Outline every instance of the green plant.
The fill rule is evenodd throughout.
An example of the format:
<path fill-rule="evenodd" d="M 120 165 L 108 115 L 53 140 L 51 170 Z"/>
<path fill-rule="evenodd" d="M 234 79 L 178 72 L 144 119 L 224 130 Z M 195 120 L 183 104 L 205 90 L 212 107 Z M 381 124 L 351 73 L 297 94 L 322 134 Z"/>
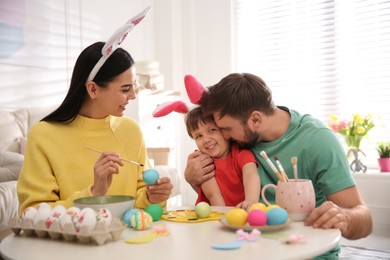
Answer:
<path fill-rule="evenodd" d="M 381 142 L 377 145 L 376 149 L 378 153 L 380 158 L 390 158 L 390 142 Z"/>

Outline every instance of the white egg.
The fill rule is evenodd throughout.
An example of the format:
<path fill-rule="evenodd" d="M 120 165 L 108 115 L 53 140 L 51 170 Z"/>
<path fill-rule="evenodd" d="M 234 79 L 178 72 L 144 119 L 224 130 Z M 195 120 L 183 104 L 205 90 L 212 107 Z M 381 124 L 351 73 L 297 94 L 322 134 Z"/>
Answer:
<path fill-rule="evenodd" d="M 69 216 L 70 215 L 71 218 L 74 224 L 77 220 L 77 217 L 81 210 L 79 209 L 81 208 L 75 207 L 71 207 L 67 209 L 66 212 Z"/>
<path fill-rule="evenodd" d="M 51 210 L 51 214 L 50 215 L 45 221 L 46 227 L 48 228 L 52 227 L 51 226 L 54 222 L 58 222 L 62 215 L 66 214 L 66 209 L 65 207 L 61 205 L 57 205 Z"/>
<path fill-rule="evenodd" d="M 46 221 L 47 218 L 50 217 L 51 211 L 51 206 L 50 208 L 44 207 L 39 207 L 37 212 L 34 216 L 33 221 L 33 225 L 35 226 L 37 225 L 39 221 Z"/>
<path fill-rule="evenodd" d="M 76 215 L 81 211 L 80 208 L 76 207 L 71 207 L 67 209 L 66 212 L 67 214 L 72 216 L 75 215 Z"/>
<path fill-rule="evenodd" d="M 51 212 L 51 217 L 56 219 L 60 219 L 63 214 L 66 214 L 66 209 L 65 207 L 61 205 L 58 205 L 54 207 Z"/>
<path fill-rule="evenodd" d="M 34 217 L 37 212 L 37 209 L 34 207 L 27 207 L 23 212 L 21 216 L 21 218 L 22 222 L 28 219 L 33 220 Z"/>
<path fill-rule="evenodd" d="M 46 228 L 47 228 L 49 229 L 54 222 L 58 221 L 58 219 L 50 216 L 47 218 L 46 217 L 45 224 Z"/>
<path fill-rule="evenodd" d="M 107 226 L 111 224 L 112 220 L 112 216 L 111 211 L 106 208 L 100 208 L 97 212 L 97 222 L 104 222 Z"/>
<path fill-rule="evenodd" d="M 66 208 L 64 206 L 60 205 L 56 205 L 52 210 L 52 212 L 57 212 L 66 213 Z"/>
<path fill-rule="evenodd" d="M 67 224 L 71 224 L 74 225 L 72 219 L 71 215 L 65 214 L 63 214 L 60 219 L 60 225 L 63 230 Z"/>
<path fill-rule="evenodd" d="M 48 203 L 43 202 L 41 203 L 40 203 L 38 207 L 38 211 L 44 209 L 49 209 L 51 212 L 52 208 Z"/>
<path fill-rule="evenodd" d="M 95 227 L 97 222 L 96 219 L 96 211 L 91 208 L 85 208 L 81 210 L 77 217 L 77 221 L 75 223 L 76 230 L 78 233 L 81 229 L 85 229 L 89 232 L 91 232 Z"/>

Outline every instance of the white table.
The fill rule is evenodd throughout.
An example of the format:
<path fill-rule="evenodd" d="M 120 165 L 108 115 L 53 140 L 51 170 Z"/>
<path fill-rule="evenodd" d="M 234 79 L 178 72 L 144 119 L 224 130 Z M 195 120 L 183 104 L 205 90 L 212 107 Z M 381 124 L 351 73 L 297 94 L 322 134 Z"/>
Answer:
<path fill-rule="evenodd" d="M 240 249 L 232 250 L 214 250 L 211 245 L 232 241 L 238 238 L 234 230 L 225 227 L 218 221 L 209 221 L 197 223 L 183 223 L 160 220 L 157 224 L 163 224 L 170 232 L 170 236 L 160 236 L 150 243 L 142 244 L 128 244 L 123 241 L 126 239 L 147 234 L 152 230 L 136 231 L 130 228 L 126 229 L 118 241 L 109 241 L 103 245 L 86 244 L 41 238 L 10 235 L 1 242 L 0 249 L 2 257 L 6 259 L 27 259 L 31 260 L 38 259 L 89 259 L 93 260 L 104 259 L 127 259 L 160 260 L 168 259 L 173 260 L 179 259 L 188 260 L 211 259 L 215 260 L 244 259 L 308 259 L 332 249 L 337 244 L 341 237 L 340 231 L 336 229 L 324 230 L 304 226 L 302 222 L 295 222 L 281 230 L 264 233 L 254 242 L 247 242 Z M 291 244 L 286 244 L 275 238 L 269 238 L 270 234 L 278 238 L 283 235 L 302 234 L 307 238 L 305 243 Z"/>

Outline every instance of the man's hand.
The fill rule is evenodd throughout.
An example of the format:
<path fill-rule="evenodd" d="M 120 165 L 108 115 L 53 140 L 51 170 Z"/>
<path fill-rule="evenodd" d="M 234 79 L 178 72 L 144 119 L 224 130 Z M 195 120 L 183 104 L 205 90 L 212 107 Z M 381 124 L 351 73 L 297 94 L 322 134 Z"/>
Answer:
<path fill-rule="evenodd" d="M 203 183 L 204 181 L 208 180 L 214 176 L 215 165 L 214 165 L 213 160 L 209 155 L 203 154 L 199 151 L 195 151 L 188 156 L 186 169 L 185 170 L 185 179 L 193 188 L 197 190 L 196 187 Z"/>
<path fill-rule="evenodd" d="M 324 228 L 322 229 L 339 228 L 342 233 L 346 232 L 348 227 L 347 214 L 337 205 L 330 201 L 326 201 L 319 207 L 314 209 L 309 216 L 305 219 L 305 225 L 309 225 L 315 228 Z"/>
<path fill-rule="evenodd" d="M 325 202 L 317 208 L 313 210 L 304 222 L 305 225 L 323 229 L 336 228 L 340 230 L 342 234 L 342 236 L 348 239 L 359 239 L 367 236 L 371 233 L 373 228 L 371 212 L 361 197 L 355 185 L 353 186 L 327 196 L 328 201 Z"/>

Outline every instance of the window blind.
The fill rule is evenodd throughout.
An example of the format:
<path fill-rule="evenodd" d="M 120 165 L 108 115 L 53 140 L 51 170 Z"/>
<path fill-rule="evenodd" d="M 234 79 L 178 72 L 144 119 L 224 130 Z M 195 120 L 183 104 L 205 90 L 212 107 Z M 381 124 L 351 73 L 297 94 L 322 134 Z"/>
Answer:
<path fill-rule="evenodd" d="M 61 103 L 68 89 L 74 64 L 81 51 L 92 42 L 100 38 L 100 24 L 97 16 L 89 14 L 86 10 L 81 10 L 81 0 L 63 0 L 59 1 L 37 0 L 24 1 L 0 0 L 0 80 L 0 89 L 3 94 L 0 98 L 0 104 L 5 105 L 23 104 L 30 106 L 50 105 Z"/>
<path fill-rule="evenodd" d="M 342 1 L 330 0 L 303 0 L 287 1 L 265 0 L 259 1 L 233 0 L 233 29 L 235 70 L 241 72 L 251 72 L 263 78 L 272 90 L 276 105 L 284 105 L 304 113 L 312 114 L 326 123 L 330 120 L 329 115 L 334 114 L 346 119 L 352 118 L 352 114 L 357 113 L 365 114 L 372 113 L 376 119 L 376 126 L 369 133 L 369 138 L 363 141 L 361 147 L 367 157 L 368 167 L 377 168 L 377 154 L 375 148 L 379 141 L 390 141 L 390 111 L 387 107 L 390 102 L 390 1 L 380 0 L 346 0 Z"/>

